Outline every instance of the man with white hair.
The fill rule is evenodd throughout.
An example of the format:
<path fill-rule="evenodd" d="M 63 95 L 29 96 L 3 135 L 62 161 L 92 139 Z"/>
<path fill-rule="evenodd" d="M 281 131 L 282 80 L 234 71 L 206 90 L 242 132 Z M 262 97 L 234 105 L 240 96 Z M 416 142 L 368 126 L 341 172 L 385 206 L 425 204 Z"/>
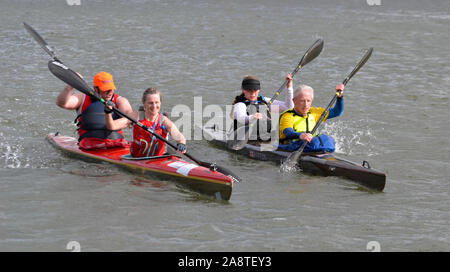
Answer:
<path fill-rule="evenodd" d="M 295 90 L 293 100 L 294 104 L 294 108 L 285 111 L 281 114 L 279 127 L 280 141 L 279 148 L 291 151 L 298 150 L 304 141 L 308 142 L 303 152 L 335 152 L 334 141 L 331 137 L 323 134 L 319 135 L 315 134 L 311 134 L 311 132 L 325 110 L 324 108 L 315 107 L 311 107 L 314 96 L 314 90 L 309 86 L 305 85 L 301 85 Z M 344 105 L 343 96 L 344 84 L 340 84 L 336 86 L 336 91 L 338 95 L 335 106 L 331 109 L 324 120 L 340 116 L 343 112 Z"/>

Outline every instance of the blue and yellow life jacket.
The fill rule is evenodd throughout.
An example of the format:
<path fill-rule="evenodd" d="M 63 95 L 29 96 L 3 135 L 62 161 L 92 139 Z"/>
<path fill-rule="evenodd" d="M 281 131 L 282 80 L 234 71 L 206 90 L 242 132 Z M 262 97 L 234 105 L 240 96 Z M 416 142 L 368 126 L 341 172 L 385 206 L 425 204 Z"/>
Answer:
<path fill-rule="evenodd" d="M 325 110 L 322 108 L 311 107 L 306 117 L 304 117 L 296 113 L 294 109 L 290 109 L 285 111 L 281 114 L 279 130 L 280 140 L 279 148 L 290 151 L 294 151 L 299 149 L 303 143 L 299 138 L 293 139 L 287 139 L 283 131 L 287 128 L 293 128 L 296 132 L 305 133 L 311 133 L 323 112 Z M 313 139 L 305 147 L 304 152 L 335 152 L 335 142 L 333 138 L 324 134 L 317 134 L 315 131 Z"/>

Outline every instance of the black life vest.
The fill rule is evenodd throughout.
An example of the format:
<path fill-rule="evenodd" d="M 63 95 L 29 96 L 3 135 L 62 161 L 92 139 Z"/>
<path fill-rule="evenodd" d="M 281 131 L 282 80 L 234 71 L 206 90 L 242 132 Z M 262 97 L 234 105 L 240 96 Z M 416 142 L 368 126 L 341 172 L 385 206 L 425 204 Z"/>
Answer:
<path fill-rule="evenodd" d="M 233 105 L 241 102 L 245 104 L 247 108 L 247 115 L 251 115 L 257 112 L 263 114 L 263 119 L 257 120 L 256 125 L 256 133 L 254 129 L 252 130 L 257 134 L 257 140 L 270 140 L 271 125 L 270 114 L 270 106 L 260 94 L 256 101 L 251 101 L 247 99 L 243 93 L 235 98 Z M 234 118 L 234 130 L 238 129 L 238 121 Z M 262 137 L 260 136 L 265 135 Z"/>
<path fill-rule="evenodd" d="M 86 96 L 79 110 L 80 111 L 75 121 L 77 123 L 79 136 L 79 141 L 86 137 L 90 138 L 109 139 L 115 140 L 124 138 L 123 132 L 122 130 L 114 131 L 108 130 L 106 127 L 105 115 L 104 111 L 105 107 L 103 103 L 90 97 L 91 96 Z M 112 100 L 117 108 L 116 100 L 119 96 L 114 93 Z M 113 120 L 122 118 L 115 113 L 112 113 Z"/>

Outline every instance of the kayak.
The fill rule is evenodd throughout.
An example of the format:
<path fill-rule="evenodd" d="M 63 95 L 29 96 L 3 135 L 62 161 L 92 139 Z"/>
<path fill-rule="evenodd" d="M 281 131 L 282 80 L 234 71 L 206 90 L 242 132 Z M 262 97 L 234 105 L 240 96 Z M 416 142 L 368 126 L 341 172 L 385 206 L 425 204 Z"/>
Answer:
<path fill-rule="evenodd" d="M 133 173 L 159 178 L 169 178 L 184 187 L 199 193 L 221 200 L 229 200 L 231 196 L 234 182 L 232 178 L 217 171 L 185 161 L 178 156 L 172 154 L 152 157 L 140 158 L 134 158 L 130 156 L 130 151 L 129 147 L 121 147 L 102 149 L 85 150 L 79 148 L 77 139 L 71 137 L 59 135 L 59 133 L 47 135 L 46 139 L 57 149 L 61 151 L 65 154 L 89 161 L 104 162 L 112 163 Z"/>
<path fill-rule="evenodd" d="M 320 153 L 303 153 L 296 165 L 302 171 L 313 175 L 326 176 L 336 176 L 345 178 L 353 181 L 371 190 L 379 191 L 383 191 L 386 181 L 386 174 L 380 171 L 372 168 L 366 160 L 359 164 L 340 158 L 331 153 L 325 152 Z M 216 145 L 229 151 L 244 155 L 251 158 L 264 161 L 273 161 L 281 164 L 292 152 L 279 149 L 272 151 L 263 150 L 260 142 L 252 141 L 248 141 L 246 145 L 240 150 L 232 150 L 227 147 L 227 131 L 219 130 L 216 126 L 210 127 L 202 127 L 204 138 Z"/>

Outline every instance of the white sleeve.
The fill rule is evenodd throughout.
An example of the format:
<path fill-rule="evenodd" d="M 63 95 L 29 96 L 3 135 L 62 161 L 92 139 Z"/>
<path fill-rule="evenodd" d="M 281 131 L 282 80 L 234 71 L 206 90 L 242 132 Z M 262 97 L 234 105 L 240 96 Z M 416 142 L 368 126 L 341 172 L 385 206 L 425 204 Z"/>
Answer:
<path fill-rule="evenodd" d="M 234 116 L 237 121 L 242 124 L 247 124 L 249 120 L 249 116 L 247 114 L 247 108 L 245 104 L 241 102 L 239 102 L 234 105 Z"/>
<path fill-rule="evenodd" d="M 277 109 L 278 109 L 278 112 L 282 112 L 286 110 L 294 107 L 293 98 L 293 89 L 292 87 L 286 89 L 285 101 L 284 102 L 279 100 L 274 100 L 271 106 L 271 110 L 271 111 Z M 272 106 L 276 106 L 277 107 L 273 107 L 272 109 Z M 268 100 L 270 99 L 269 97 Z"/>

